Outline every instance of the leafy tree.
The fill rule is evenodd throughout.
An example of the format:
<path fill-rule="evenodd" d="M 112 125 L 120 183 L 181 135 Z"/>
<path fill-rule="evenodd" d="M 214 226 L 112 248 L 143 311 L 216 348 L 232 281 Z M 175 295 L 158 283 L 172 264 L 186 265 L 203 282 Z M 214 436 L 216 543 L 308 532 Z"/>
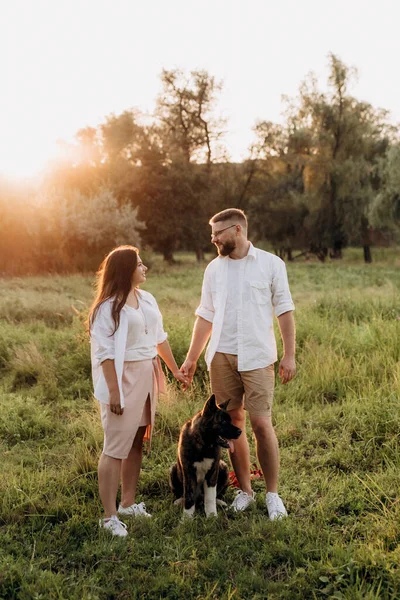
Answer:
<path fill-rule="evenodd" d="M 390 241 L 398 242 L 400 239 L 400 144 L 390 146 L 384 157 L 379 161 L 377 169 L 380 185 L 371 204 L 369 216 L 371 222 L 374 227 L 385 232 Z"/>
<path fill-rule="evenodd" d="M 162 90 L 157 100 L 155 115 L 160 125 L 160 134 L 164 142 L 171 160 L 178 156 L 180 160 L 189 163 L 193 161 L 204 162 L 209 165 L 212 161 L 216 142 L 222 137 L 224 121 L 216 118 L 213 113 L 216 103 L 216 94 L 222 87 L 205 71 L 199 70 L 191 72 L 189 76 L 179 69 L 168 71 L 163 69 L 161 77 Z"/>
<path fill-rule="evenodd" d="M 141 240 L 140 233 L 144 228 L 137 215 L 137 210 L 129 203 L 119 204 L 113 192 L 105 188 L 91 196 L 84 196 L 77 190 L 65 190 L 55 187 L 37 196 L 32 203 L 32 214 L 37 216 L 27 221 L 26 226 L 34 243 L 32 248 L 34 261 L 48 270 L 84 270 L 96 268 L 104 255 L 114 247 L 121 244 L 132 244 L 139 247 Z"/>
<path fill-rule="evenodd" d="M 273 244 L 276 253 L 283 258 L 286 254 L 291 261 L 293 249 L 301 247 L 305 243 L 303 226 L 308 210 L 305 205 L 304 196 L 304 170 L 307 159 L 303 156 L 307 139 L 294 129 L 290 130 L 287 125 L 278 125 L 265 121 L 257 123 L 255 127 L 256 139 L 252 149 L 253 159 L 252 182 L 248 185 L 249 205 L 249 211 L 257 238 L 267 239 Z"/>
<path fill-rule="evenodd" d="M 180 70 L 164 71 L 161 76 L 162 90 L 158 97 L 155 114 L 156 124 L 152 129 L 153 142 L 151 146 L 152 154 L 159 160 L 148 162 L 141 175 L 144 193 L 140 203 L 140 214 L 146 221 L 151 218 L 151 228 L 145 234 L 145 238 L 155 249 L 161 249 L 166 260 L 173 261 L 173 251 L 181 246 L 194 250 L 198 259 L 202 258 L 207 242 L 207 222 L 210 216 L 213 178 L 213 156 L 217 149 L 217 143 L 222 136 L 222 121 L 214 116 L 216 101 L 216 94 L 220 87 L 206 71 L 194 71 L 187 75 Z"/>
<path fill-rule="evenodd" d="M 349 95 L 349 88 L 354 72 L 343 63 L 332 53 L 330 58 L 329 93 L 319 93 L 315 80 L 311 78 L 301 86 L 297 110 L 292 105 L 289 120 L 292 129 L 301 131 L 307 140 L 308 152 L 305 167 L 308 171 L 308 183 L 305 187 L 309 204 L 309 216 L 305 223 L 310 232 L 311 249 L 322 257 L 326 254 L 325 248 L 331 248 L 331 258 L 341 258 L 343 247 L 350 243 L 363 244 L 366 261 L 370 261 L 370 227 L 368 219 L 369 209 L 374 196 L 374 185 L 373 174 L 377 163 L 388 144 L 390 129 L 387 124 L 387 112 L 373 109 L 368 103 L 360 102 Z"/>

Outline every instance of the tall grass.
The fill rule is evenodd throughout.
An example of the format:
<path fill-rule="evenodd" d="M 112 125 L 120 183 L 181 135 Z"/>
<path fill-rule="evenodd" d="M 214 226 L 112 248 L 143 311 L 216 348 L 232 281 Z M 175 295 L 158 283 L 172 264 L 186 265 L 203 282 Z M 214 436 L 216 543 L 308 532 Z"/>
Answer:
<path fill-rule="evenodd" d="M 400 436 L 400 270 L 393 259 L 366 266 L 351 257 L 343 264 L 296 263 L 287 266 L 296 308 L 298 347 L 298 375 L 287 387 L 277 383 L 274 404 L 274 420 L 281 450 L 280 491 L 290 512 L 288 520 L 270 523 L 266 516 L 263 482 L 255 479 L 256 507 L 245 514 L 232 514 L 220 508 L 218 518 L 206 520 L 201 514 L 184 524 L 168 490 L 168 469 L 174 460 L 179 429 L 184 421 L 200 408 L 208 393 L 208 380 L 203 360 L 193 389 L 186 395 L 170 381 L 166 396 L 160 401 L 151 456 L 145 456 L 138 494 L 155 518 L 128 522 L 130 537 L 124 540 L 109 539 L 96 525 L 101 509 L 97 491 L 97 461 L 103 444 L 97 405 L 91 395 L 89 344 L 82 325 L 92 294 L 92 279 L 84 276 L 0 280 L 0 537 L 0 598 L 20 599 L 47 598 L 71 599 L 140 598 L 234 599 L 245 598 L 295 599 L 299 598 L 394 599 L 400 597 L 399 551 L 400 533 Z M 146 286 L 158 299 L 177 361 L 183 361 L 189 342 L 204 269 L 183 255 L 177 265 L 166 268 L 156 257 Z M 255 449 L 251 442 L 251 459 L 256 462 Z"/>

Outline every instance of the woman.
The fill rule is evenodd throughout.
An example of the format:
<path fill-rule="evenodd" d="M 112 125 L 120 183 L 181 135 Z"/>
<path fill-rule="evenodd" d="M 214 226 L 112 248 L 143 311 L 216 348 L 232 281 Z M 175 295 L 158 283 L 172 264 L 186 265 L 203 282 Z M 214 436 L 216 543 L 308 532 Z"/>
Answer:
<path fill-rule="evenodd" d="M 111 251 L 101 265 L 97 275 L 97 295 L 89 314 L 94 395 L 100 403 L 102 424 L 104 431 L 104 445 L 98 468 L 99 492 L 105 515 L 99 522 L 100 526 L 114 535 L 123 537 L 127 535 L 126 525 L 119 520 L 117 514 L 150 517 L 143 503 L 135 504 L 136 491 L 142 460 L 143 439 L 151 440 L 157 397 L 163 382 L 162 370 L 157 354 L 162 358 L 177 380 L 186 385 L 188 380 L 179 370 L 163 329 L 162 317 L 155 299 L 149 292 L 139 290 L 139 285 L 145 281 L 147 268 L 142 262 L 137 249 L 132 246 L 120 246 Z M 121 502 L 117 512 L 116 501 L 120 477 L 122 481 Z"/>

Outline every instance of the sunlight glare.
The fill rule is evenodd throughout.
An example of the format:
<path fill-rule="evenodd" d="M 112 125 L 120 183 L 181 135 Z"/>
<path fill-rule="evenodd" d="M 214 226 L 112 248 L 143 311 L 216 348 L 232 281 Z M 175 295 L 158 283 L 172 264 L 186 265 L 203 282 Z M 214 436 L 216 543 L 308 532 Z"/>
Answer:
<path fill-rule="evenodd" d="M 13 144 L 12 138 L 7 139 L 8 144 L 4 146 L 0 145 L 0 175 L 10 178 L 19 179 L 31 178 L 39 175 L 49 161 L 57 156 L 57 149 L 56 144 L 48 143 L 41 143 L 40 140 L 22 141 L 18 144 L 16 139 Z"/>

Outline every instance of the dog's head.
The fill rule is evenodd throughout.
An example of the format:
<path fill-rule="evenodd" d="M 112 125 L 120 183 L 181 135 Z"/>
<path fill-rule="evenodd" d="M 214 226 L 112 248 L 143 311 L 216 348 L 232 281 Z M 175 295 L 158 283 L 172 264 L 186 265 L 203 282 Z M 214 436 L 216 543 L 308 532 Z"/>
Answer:
<path fill-rule="evenodd" d="M 233 444 L 231 440 L 237 439 L 241 434 L 241 429 L 233 425 L 231 417 L 227 411 L 228 401 L 218 406 L 216 402 L 215 395 L 212 395 L 205 404 L 201 414 L 208 432 L 215 438 L 217 445 L 228 448 L 233 452 Z"/>

